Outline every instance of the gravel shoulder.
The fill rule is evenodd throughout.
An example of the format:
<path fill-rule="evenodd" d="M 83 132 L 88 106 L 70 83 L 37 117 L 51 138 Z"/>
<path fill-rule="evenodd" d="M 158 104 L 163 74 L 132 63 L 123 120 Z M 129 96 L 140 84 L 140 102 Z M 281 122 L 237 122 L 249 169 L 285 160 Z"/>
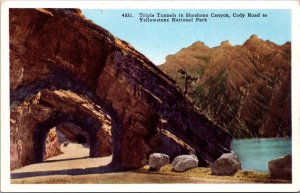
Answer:
<path fill-rule="evenodd" d="M 13 179 L 12 182 L 14 184 L 145 184 L 152 183 L 156 184 L 167 183 L 165 184 L 176 183 L 182 184 L 191 183 L 232 183 L 232 181 L 226 180 L 209 179 L 193 177 L 186 177 L 169 175 L 155 174 L 149 174 L 133 172 L 120 172 L 116 173 L 95 174 L 87 175 L 72 176 L 66 175 L 58 175 L 52 176 L 36 177 L 17 179 Z M 244 183 L 241 181 L 236 181 L 236 183 Z"/>

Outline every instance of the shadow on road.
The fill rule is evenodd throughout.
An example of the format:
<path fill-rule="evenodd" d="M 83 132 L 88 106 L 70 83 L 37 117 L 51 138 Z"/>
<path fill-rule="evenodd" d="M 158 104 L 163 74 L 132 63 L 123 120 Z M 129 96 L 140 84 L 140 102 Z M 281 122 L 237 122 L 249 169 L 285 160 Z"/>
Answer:
<path fill-rule="evenodd" d="M 89 158 L 89 156 L 83 156 L 85 157 L 72 158 L 68 158 L 56 160 L 52 159 L 54 160 L 46 160 L 41 163 L 44 163 L 56 162 L 65 161 L 77 160 Z"/>
<path fill-rule="evenodd" d="M 55 175 L 77 175 L 96 174 L 106 173 L 117 172 L 121 172 L 128 171 L 128 169 L 123 169 L 118 167 L 114 167 L 110 165 L 106 165 L 108 166 L 95 167 L 91 168 L 77 169 L 55 170 L 51 171 L 42 171 L 30 172 L 12 173 L 11 175 L 11 179 L 25 178 L 30 177 L 46 176 Z"/>

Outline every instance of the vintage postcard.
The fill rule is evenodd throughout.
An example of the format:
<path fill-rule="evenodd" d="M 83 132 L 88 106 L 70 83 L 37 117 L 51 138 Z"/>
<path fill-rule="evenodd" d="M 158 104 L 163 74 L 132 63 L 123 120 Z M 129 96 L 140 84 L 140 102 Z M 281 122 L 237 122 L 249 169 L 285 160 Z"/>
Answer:
<path fill-rule="evenodd" d="M 1 192 L 18 191 L 32 192 L 41 191 L 94 191 L 106 192 L 135 191 L 183 192 L 220 191 L 300 191 L 299 178 L 300 169 L 299 162 L 300 143 L 299 126 L 299 75 L 300 69 L 299 30 L 299 1 L 285 1 L 90 1 L 86 2 L 74 1 L 12 1 L 3 2 L 1 8 Z"/>

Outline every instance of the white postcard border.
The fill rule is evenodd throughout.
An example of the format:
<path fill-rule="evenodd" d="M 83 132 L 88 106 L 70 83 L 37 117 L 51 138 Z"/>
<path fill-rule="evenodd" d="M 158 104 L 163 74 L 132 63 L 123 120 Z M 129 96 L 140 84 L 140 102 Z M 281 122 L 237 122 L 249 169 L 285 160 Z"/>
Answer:
<path fill-rule="evenodd" d="M 188 191 L 205 192 L 218 191 L 222 192 L 235 191 L 241 192 L 246 191 L 262 191 L 271 192 L 300 191 L 300 134 L 299 130 L 300 114 L 300 46 L 300 25 L 299 2 L 295 0 L 289 1 L 280 1 L 275 1 L 181 1 L 7 1 L 1 4 L 1 191 L 8 192 L 12 191 L 17 192 L 40 192 L 49 191 L 53 192 L 57 191 L 62 192 L 68 191 L 79 192 L 108 192 L 142 192 L 146 191 L 159 192 L 184 192 Z M 127 184 L 117 185 L 97 184 L 85 185 L 75 184 L 59 185 L 55 184 L 47 185 L 40 185 L 36 184 L 32 185 L 24 184 L 10 184 L 10 164 L 9 159 L 10 155 L 9 124 L 10 117 L 9 96 L 9 38 L 8 12 L 8 8 L 73 8 L 96 9 L 191 9 L 292 9 L 292 129 L 292 139 L 293 179 L 292 184 L 171 184 Z"/>

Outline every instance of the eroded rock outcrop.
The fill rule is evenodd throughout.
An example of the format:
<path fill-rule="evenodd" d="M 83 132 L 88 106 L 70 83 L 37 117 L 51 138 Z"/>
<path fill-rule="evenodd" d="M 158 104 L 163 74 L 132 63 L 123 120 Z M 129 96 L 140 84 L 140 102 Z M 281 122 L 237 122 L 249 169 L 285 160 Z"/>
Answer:
<path fill-rule="evenodd" d="M 175 82 L 166 75 L 144 56 L 133 48 L 127 43 L 113 36 L 107 31 L 84 18 L 79 10 L 73 9 L 10 9 L 10 49 L 11 127 L 11 142 L 22 145 L 12 146 L 12 152 L 20 146 L 29 153 L 25 155 L 23 150 L 13 155 L 12 168 L 19 167 L 33 161 L 33 142 L 36 137 L 32 134 L 40 135 L 40 128 L 47 128 L 51 125 L 60 123 L 62 120 L 79 125 L 82 129 L 88 129 L 91 137 L 97 138 L 91 146 L 97 146 L 97 143 L 106 147 L 111 143 L 113 147 L 113 163 L 119 166 L 136 168 L 146 164 L 151 152 L 167 152 L 171 159 L 177 155 L 187 153 L 192 149 L 198 156 L 200 165 L 206 165 L 212 162 L 222 154 L 230 151 L 231 136 L 223 129 L 215 125 L 205 116 L 199 113 L 181 93 L 174 84 Z M 92 150 L 91 155 L 95 155 L 96 150 Z M 112 139 L 107 138 L 111 133 Z M 34 122 L 29 125 L 29 120 Z"/>
<path fill-rule="evenodd" d="M 44 155 L 44 159 L 48 159 L 48 158 L 62 154 L 62 152 L 60 148 L 60 143 L 59 143 L 56 131 L 56 128 L 51 128 L 49 132 L 48 133 L 46 140 Z"/>
<path fill-rule="evenodd" d="M 188 89 L 191 98 L 203 113 L 210 118 L 217 124 L 227 129 L 234 137 L 289 137 L 291 133 L 291 46 L 290 41 L 282 45 L 277 45 L 269 40 L 265 41 L 261 39 L 256 35 L 252 35 L 243 45 L 232 46 L 228 41 L 224 41 L 217 47 L 210 48 L 202 42 L 197 42 L 186 48 L 184 48 L 173 55 L 168 56 L 165 63 L 160 66 L 161 69 L 177 81 L 177 85 L 184 91 L 185 87 L 184 80 L 178 72 L 179 69 L 184 69 L 189 75 L 199 79 L 193 82 Z"/>

